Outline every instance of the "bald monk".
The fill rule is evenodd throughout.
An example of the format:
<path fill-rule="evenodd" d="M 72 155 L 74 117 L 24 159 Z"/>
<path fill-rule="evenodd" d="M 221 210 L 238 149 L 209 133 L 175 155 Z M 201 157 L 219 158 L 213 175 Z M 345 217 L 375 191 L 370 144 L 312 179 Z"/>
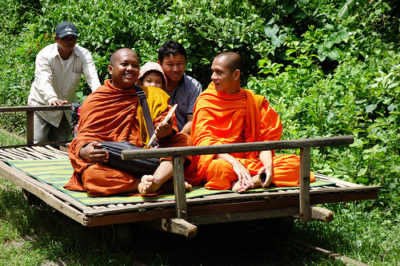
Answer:
<path fill-rule="evenodd" d="M 120 193 L 137 192 L 144 194 L 152 193 L 156 191 L 172 177 L 172 162 L 166 159 L 161 160 L 153 175 L 140 175 L 134 172 L 128 172 L 110 166 L 110 155 L 103 142 L 126 142 L 130 145 L 143 148 L 149 140 L 142 108 L 136 93 L 135 86 L 139 73 L 139 59 L 135 52 L 124 47 L 112 54 L 108 68 L 111 79 L 105 80 L 104 85 L 87 97 L 82 106 L 77 136 L 71 143 L 68 150 L 71 163 L 74 170 L 73 175 L 65 188 L 72 190 L 87 191 L 90 196 L 102 196 Z M 172 122 L 162 122 L 171 107 L 167 104 L 169 96 L 161 89 L 153 87 L 141 87 L 145 93 L 158 142 L 160 147 L 187 146 L 192 144 L 190 136 L 186 134 L 178 132 L 175 118 L 173 116 Z M 187 189 L 191 186 L 187 184 Z"/>
<path fill-rule="evenodd" d="M 268 101 L 262 95 L 255 95 L 251 90 L 245 90 L 240 87 L 241 65 L 241 58 L 238 53 L 228 52 L 217 55 L 212 64 L 212 82 L 204 92 L 198 98 L 195 107 L 191 135 L 195 146 L 225 144 L 262 141 L 273 141 L 280 140 L 282 128 L 279 116 L 269 105 Z M 288 155 L 274 156 L 273 151 L 253 152 L 195 156 L 185 174 L 186 180 L 193 185 L 204 183 L 206 188 L 242 192 L 250 188 L 259 186 L 267 187 L 272 183 L 278 186 L 297 186 L 299 182 L 299 172 L 300 158 L 296 155 Z M 313 175 L 310 181 L 315 181 Z"/>

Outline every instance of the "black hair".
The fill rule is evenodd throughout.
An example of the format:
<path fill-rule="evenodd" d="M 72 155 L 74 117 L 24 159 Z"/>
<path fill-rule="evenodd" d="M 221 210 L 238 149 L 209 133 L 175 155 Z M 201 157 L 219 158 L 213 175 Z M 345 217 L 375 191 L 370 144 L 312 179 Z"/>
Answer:
<path fill-rule="evenodd" d="M 221 57 L 225 57 L 228 59 L 227 64 L 227 66 L 230 70 L 232 72 L 238 69 L 239 70 L 242 72 L 242 60 L 240 54 L 239 54 L 235 52 L 225 52 L 216 56 L 216 58 Z"/>
<path fill-rule="evenodd" d="M 158 60 L 162 63 L 165 56 L 182 54 L 185 58 L 186 61 L 187 57 L 187 56 L 185 48 L 179 43 L 173 40 L 168 40 L 159 48 L 158 53 Z"/>

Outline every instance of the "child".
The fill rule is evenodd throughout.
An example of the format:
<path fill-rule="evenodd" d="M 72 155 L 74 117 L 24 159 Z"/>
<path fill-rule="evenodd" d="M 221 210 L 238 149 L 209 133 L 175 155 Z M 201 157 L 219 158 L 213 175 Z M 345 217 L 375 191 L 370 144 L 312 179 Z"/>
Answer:
<path fill-rule="evenodd" d="M 141 67 L 138 79 L 137 85 L 142 86 L 149 86 L 156 87 L 160 88 L 164 90 L 167 88 L 167 80 L 162 68 L 158 63 L 152 62 L 147 62 Z"/>

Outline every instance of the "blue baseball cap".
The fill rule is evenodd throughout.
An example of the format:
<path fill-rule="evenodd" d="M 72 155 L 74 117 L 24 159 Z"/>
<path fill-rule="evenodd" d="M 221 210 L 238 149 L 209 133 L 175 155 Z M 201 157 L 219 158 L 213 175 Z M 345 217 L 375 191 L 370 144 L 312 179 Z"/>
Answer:
<path fill-rule="evenodd" d="M 56 28 L 56 35 L 58 38 L 62 38 L 68 35 L 75 35 L 73 36 L 79 37 L 78 32 L 74 24 L 73 24 L 69 22 L 62 22 L 58 24 Z"/>

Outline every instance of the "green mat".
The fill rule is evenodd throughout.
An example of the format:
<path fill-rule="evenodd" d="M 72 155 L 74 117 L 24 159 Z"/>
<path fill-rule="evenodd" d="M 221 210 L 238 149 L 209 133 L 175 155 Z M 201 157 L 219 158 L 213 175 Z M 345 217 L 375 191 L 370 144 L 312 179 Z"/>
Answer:
<path fill-rule="evenodd" d="M 89 197 L 86 192 L 72 191 L 62 188 L 69 181 L 73 171 L 72 167 L 68 159 L 49 159 L 47 160 L 7 160 L 8 163 L 19 170 L 41 181 L 51 185 L 74 198 L 83 204 L 88 206 L 109 204 L 116 203 L 133 203 L 153 201 L 173 201 L 175 198 L 173 193 L 163 193 L 155 196 L 147 197 L 139 195 L 120 195 L 101 197 Z M 192 198 L 215 194 L 228 193 L 236 193 L 229 190 L 209 190 L 202 187 L 194 187 L 192 190 L 186 193 L 186 198 Z M 318 186 L 334 185 L 334 183 L 318 180 L 310 185 L 313 187 Z M 299 187 L 272 187 L 267 190 L 280 190 L 295 189 Z M 258 188 L 247 191 L 252 192 L 264 191 L 266 189 Z"/>

